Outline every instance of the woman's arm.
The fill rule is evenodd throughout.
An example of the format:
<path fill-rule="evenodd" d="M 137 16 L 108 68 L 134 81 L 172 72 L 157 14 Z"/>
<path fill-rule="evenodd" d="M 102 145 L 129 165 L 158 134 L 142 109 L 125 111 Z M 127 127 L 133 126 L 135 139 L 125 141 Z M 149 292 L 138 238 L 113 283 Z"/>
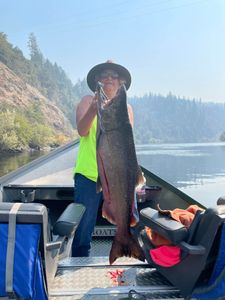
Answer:
<path fill-rule="evenodd" d="M 96 115 L 97 111 L 97 96 L 93 96 L 89 95 L 83 97 L 77 107 L 76 112 L 76 119 L 77 129 L 80 136 L 86 136 L 89 132 L 89 130 L 92 124 L 93 120 Z"/>

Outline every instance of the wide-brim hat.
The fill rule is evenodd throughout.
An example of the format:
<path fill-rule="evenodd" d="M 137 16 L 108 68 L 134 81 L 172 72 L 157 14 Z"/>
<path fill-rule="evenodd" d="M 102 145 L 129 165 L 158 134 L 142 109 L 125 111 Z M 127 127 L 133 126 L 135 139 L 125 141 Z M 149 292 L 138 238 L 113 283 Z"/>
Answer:
<path fill-rule="evenodd" d="M 129 71 L 124 67 L 122 65 L 116 64 L 110 61 L 107 61 L 107 62 L 99 64 L 95 66 L 88 72 L 87 79 L 87 83 L 90 89 L 94 92 L 95 92 L 96 88 L 96 76 L 99 75 L 104 70 L 110 69 L 111 70 L 116 71 L 121 79 L 125 80 L 125 85 L 127 90 L 128 90 L 131 84 L 131 76 Z"/>

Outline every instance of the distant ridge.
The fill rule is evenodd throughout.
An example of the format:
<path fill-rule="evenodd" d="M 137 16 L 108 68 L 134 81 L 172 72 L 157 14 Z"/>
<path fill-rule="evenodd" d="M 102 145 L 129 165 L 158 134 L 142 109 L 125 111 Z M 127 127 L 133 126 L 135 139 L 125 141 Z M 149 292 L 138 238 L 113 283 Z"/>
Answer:
<path fill-rule="evenodd" d="M 134 112 L 134 128 L 135 140 L 137 144 L 158 143 L 175 143 L 210 142 L 216 142 L 225 140 L 225 103 L 205 103 L 199 100 L 192 99 L 192 100 L 180 98 L 170 93 L 166 96 L 149 94 L 139 98 L 137 97 L 132 97 L 128 99 L 133 108 Z"/>

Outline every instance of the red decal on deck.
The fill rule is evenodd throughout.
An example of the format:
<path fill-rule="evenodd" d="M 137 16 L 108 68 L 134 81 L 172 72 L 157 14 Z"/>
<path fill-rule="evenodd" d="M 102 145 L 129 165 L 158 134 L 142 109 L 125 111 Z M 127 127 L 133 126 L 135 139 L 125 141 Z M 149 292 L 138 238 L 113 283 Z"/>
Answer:
<path fill-rule="evenodd" d="M 124 270 L 118 270 L 118 269 L 114 271 L 108 271 L 107 273 L 108 277 L 112 280 L 113 284 L 119 286 L 124 285 L 125 281 L 123 280 L 122 279 L 122 275 L 123 277 Z"/>

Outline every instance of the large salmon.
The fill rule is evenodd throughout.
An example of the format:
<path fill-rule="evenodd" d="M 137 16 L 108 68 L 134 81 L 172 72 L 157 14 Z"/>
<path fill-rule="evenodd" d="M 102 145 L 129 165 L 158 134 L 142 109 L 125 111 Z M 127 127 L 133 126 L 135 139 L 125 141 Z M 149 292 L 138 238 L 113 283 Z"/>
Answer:
<path fill-rule="evenodd" d="M 98 107 L 97 145 L 97 159 L 99 178 L 97 186 L 102 188 L 104 199 L 102 214 L 110 222 L 117 226 L 116 234 L 113 241 L 109 259 L 111 265 L 118 257 L 127 256 L 136 258 L 140 260 L 144 261 L 145 257 L 140 246 L 131 233 L 130 226 L 136 225 L 136 220 L 133 214 L 134 208 L 134 197 L 136 185 L 143 181 L 142 172 L 137 162 L 132 129 L 129 119 L 127 105 L 126 90 L 124 84 L 118 91 L 116 96 L 108 102 L 101 87 L 99 88 Z"/>

